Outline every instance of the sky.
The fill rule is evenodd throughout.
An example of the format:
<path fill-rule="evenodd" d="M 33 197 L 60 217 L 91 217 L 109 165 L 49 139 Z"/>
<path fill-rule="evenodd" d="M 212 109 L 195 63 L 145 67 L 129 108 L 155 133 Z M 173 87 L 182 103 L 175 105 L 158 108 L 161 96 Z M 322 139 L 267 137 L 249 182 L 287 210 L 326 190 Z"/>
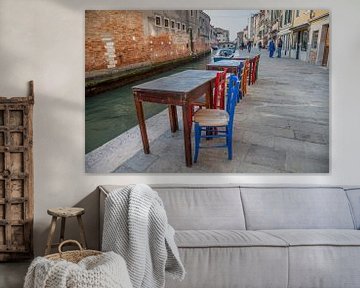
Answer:
<path fill-rule="evenodd" d="M 210 16 L 211 20 L 211 24 L 215 27 L 219 27 L 230 31 L 230 41 L 234 40 L 237 36 L 237 32 L 241 31 L 247 26 L 249 17 L 251 16 L 251 13 L 255 13 L 259 10 L 203 10 Z"/>

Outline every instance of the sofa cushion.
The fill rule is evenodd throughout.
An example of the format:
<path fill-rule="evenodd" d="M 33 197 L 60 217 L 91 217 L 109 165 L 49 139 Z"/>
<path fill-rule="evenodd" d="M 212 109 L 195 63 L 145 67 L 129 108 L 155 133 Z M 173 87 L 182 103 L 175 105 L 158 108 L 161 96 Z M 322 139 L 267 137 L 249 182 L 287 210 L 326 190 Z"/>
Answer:
<path fill-rule="evenodd" d="M 240 195 L 240 191 L 238 187 L 232 188 L 199 188 L 195 187 L 175 188 L 154 188 L 159 194 L 163 201 L 168 218 L 169 223 L 177 230 L 214 230 L 218 229 L 229 230 L 227 229 L 241 230 L 245 229 L 245 224 Z"/>
<path fill-rule="evenodd" d="M 311 229 L 307 230 L 262 230 L 262 232 L 266 233 L 284 241 L 290 246 L 320 246 L 324 245 L 339 246 L 360 246 L 360 231 L 356 230 L 340 229 Z"/>
<path fill-rule="evenodd" d="M 354 229 L 354 224 L 348 200 L 345 191 L 341 188 L 312 188 L 241 188 L 241 195 L 243 203 L 247 229 L 252 230 L 281 229 Z"/>
<path fill-rule="evenodd" d="M 179 248 L 180 247 L 230 247 L 228 246 L 237 247 L 266 246 L 276 246 L 287 247 L 288 245 L 286 242 L 278 238 L 263 232 L 257 231 L 231 230 L 183 230 L 181 231 L 176 231 L 175 237 L 175 241 Z"/>
<path fill-rule="evenodd" d="M 354 230 L 342 229 L 332 230 L 334 229 L 325 230 L 320 229 L 316 230 L 268 230 L 262 231 L 285 241 L 290 245 L 289 250 L 289 288 L 316 287 L 320 288 L 359 287 L 360 279 L 360 267 L 359 263 L 360 255 L 360 231 Z"/>
<path fill-rule="evenodd" d="M 180 282 L 169 277 L 166 280 L 166 288 L 238 288 L 242 287 L 255 288 L 287 288 L 288 280 L 288 247 L 210 247 L 208 248 L 179 248 L 180 257 L 184 266 L 186 271 L 186 275 L 184 280 Z"/>
<path fill-rule="evenodd" d="M 327 288 L 337 288 L 341 287 L 352 288 L 360 288 L 360 250 L 358 246 L 293 246 L 288 248 L 289 250 L 289 288 L 302 288 L 306 287 Z"/>
<path fill-rule="evenodd" d="M 360 229 L 360 188 L 348 189 L 347 188 L 346 192 L 351 205 L 352 210 L 354 218 L 356 229 Z"/>

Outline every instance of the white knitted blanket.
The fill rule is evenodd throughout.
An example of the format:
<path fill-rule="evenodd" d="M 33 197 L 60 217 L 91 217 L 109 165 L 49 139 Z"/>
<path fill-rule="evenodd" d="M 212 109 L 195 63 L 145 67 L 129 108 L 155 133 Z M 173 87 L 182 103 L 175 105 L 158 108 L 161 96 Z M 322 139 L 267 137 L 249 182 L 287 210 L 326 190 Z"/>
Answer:
<path fill-rule="evenodd" d="M 162 201 L 156 192 L 146 185 L 140 184 L 125 187 L 109 194 L 105 201 L 105 207 L 104 224 L 102 246 L 102 251 L 113 251 L 121 255 L 126 261 L 131 281 L 134 288 L 161 288 L 165 286 L 165 271 L 175 279 L 183 280 L 185 272 L 179 256 L 178 249 L 174 240 L 174 229 L 168 224 L 166 213 L 164 209 Z"/>
<path fill-rule="evenodd" d="M 85 258 L 76 264 L 62 260 L 58 261 L 54 261 L 43 257 L 38 257 L 34 259 L 29 268 L 25 278 L 24 288 L 51 288 L 55 287 L 60 288 L 86 288 L 90 287 L 109 288 L 132 288 L 132 287 L 124 259 L 120 256 L 112 252 L 108 252 L 97 256 L 90 256 Z"/>

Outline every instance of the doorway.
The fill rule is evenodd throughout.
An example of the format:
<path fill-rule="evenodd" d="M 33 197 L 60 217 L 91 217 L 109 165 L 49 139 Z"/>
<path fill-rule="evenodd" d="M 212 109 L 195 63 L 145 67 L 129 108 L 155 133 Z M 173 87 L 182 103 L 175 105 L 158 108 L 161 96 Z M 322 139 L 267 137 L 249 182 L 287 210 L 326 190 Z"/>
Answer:
<path fill-rule="evenodd" d="M 301 36 L 300 38 L 301 34 L 301 32 L 299 32 L 301 31 L 297 32 L 297 36 L 296 47 L 296 59 L 299 59 L 300 51 Z"/>
<path fill-rule="evenodd" d="M 324 52 L 322 60 L 322 66 L 328 66 L 328 61 L 330 45 L 329 36 L 329 25 L 324 25 L 324 28 L 322 29 L 326 29 L 325 32 L 324 50 Z"/>

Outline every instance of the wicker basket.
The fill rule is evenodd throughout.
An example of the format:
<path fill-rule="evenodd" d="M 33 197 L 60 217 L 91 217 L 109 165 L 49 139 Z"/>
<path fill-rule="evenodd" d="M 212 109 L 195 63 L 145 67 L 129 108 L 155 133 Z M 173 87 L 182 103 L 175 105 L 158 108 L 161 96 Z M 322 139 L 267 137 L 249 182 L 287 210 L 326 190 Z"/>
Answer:
<path fill-rule="evenodd" d="M 87 250 L 83 249 L 81 245 L 78 241 L 74 240 L 66 240 L 61 243 L 58 248 L 59 253 L 56 253 L 45 256 L 47 259 L 56 261 L 57 260 L 65 260 L 70 262 L 77 263 L 83 259 L 89 256 L 94 256 L 103 254 L 102 253 L 102 252 L 94 250 Z M 68 243 L 75 244 L 79 247 L 79 250 L 69 251 L 67 251 L 63 252 L 62 249 L 63 245 L 68 244 L 70 244 Z"/>

